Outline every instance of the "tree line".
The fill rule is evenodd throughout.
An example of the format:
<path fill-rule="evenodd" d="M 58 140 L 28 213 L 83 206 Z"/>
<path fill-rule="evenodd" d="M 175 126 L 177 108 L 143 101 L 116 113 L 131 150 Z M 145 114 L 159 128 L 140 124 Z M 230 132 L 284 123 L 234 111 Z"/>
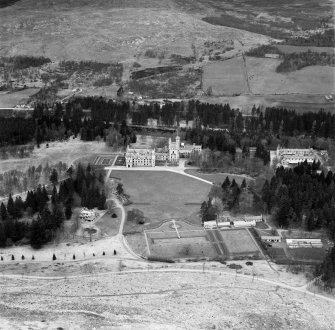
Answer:
<path fill-rule="evenodd" d="M 289 45 L 300 46 L 307 46 L 328 47 L 334 47 L 335 43 L 335 33 L 334 29 L 328 29 L 323 32 L 319 32 L 308 37 L 293 37 L 286 39 L 285 44 Z"/>
<path fill-rule="evenodd" d="M 15 55 L 17 56 L 9 57 L 1 57 L 0 60 L 0 66 L 4 66 L 8 64 L 9 64 L 13 66 L 13 70 L 20 70 L 25 69 L 31 67 L 38 67 L 51 62 L 52 61 L 48 58 L 41 56 L 38 57 L 25 55 Z"/>
<path fill-rule="evenodd" d="M 58 172 L 54 169 L 49 178 L 53 185 L 52 191 L 47 191 L 46 187 L 39 185 L 35 190 L 28 191 L 25 201 L 19 196 L 14 199 L 10 193 L 6 206 L 3 202 L 0 206 L 0 247 L 9 246 L 19 241 L 25 243 L 30 242 L 31 246 L 35 248 L 39 248 L 44 244 L 51 240 L 62 230 L 65 219 L 70 219 L 72 215 L 72 208 L 78 204 L 90 208 L 96 207 L 100 209 L 105 209 L 106 199 L 104 188 L 104 179 L 102 173 L 96 173 L 90 164 L 85 168 L 79 163 L 76 168 L 70 167 L 68 170 L 68 178 L 60 183 L 58 181 Z M 26 219 L 30 217 L 33 219 L 30 223 Z"/>
<path fill-rule="evenodd" d="M 253 212 L 258 209 L 259 201 L 256 196 L 248 190 L 247 184 L 244 178 L 241 184 L 242 185 L 238 185 L 234 178 L 231 182 L 228 175 L 221 186 L 217 184 L 212 186 L 211 190 L 208 196 L 208 200 L 203 202 L 201 206 L 200 211 L 202 222 L 218 219 L 217 218 L 221 215 L 223 211 L 227 211 L 247 213 Z"/>
<path fill-rule="evenodd" d="M 298 70 L 308 66 L 313 66 L 317 65 L 322 66 L 335 66 L 335 58 L 334 54 L 328 54 L 325 52 L 320 53 L 318 52 L 314 52 L 309 50 L 306 52 L 286 54 L 280 55 L 283 60 L 276 69 L 276 72 L 280 73 L 285 72 L 290 72 Z"/>
<path fill-rule="evenodd" d="M 327 231 L 332 239 L 335 239 L 335 175 L 330 170 L 325 174 L 320 168 L 320 163 L 309 164 L 304 162 L 292 169 L 278 168 L 275 174 L 270 181 L 266 180 L 262 189 L 261 194 L 265 212 L 273 213 L 278 226 L 286 228 L 303 228 L 309 231 L 323 229 Z"/>

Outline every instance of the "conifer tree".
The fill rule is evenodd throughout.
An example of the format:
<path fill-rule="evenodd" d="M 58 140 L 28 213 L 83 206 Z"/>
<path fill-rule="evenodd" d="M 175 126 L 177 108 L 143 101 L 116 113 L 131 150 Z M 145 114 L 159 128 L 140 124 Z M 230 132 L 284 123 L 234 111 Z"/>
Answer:
<path fill-rule="evenodd" d="M 0 208 L 0 216 L 1 220 L 5 221 L 8 217 L 7 210 L 3 202 L 2 201 Z"/>
<path fill-rule="evenodd" d="M 9 194 L 9 196 L 7 204 L 7 210 L 8 214 L 12 216 L 13 218 L 15 215 L 15 211 L 14 202 L 11 194 Z"/>
<path fill-rule="evenodd" d="M 54 185 L 56 185 L 58 182 L 58 174 L 56 169 L 53 169 L 51 174 L 50 177 L 50 182 Z"/>
<path fill-rule="evenodd" d="M 71 200 L 70 202 L 69 199 L 66 203 L 65 208 L 65 216 L 68 221 L 71 218 L 72 214 Z"/>
<path fill-rule="evenodd" d="M 7 239 L 5 231 L 4 225 L 1 221 L 0 223 L 0 247 L 6 247 L 6 241 Z"/>

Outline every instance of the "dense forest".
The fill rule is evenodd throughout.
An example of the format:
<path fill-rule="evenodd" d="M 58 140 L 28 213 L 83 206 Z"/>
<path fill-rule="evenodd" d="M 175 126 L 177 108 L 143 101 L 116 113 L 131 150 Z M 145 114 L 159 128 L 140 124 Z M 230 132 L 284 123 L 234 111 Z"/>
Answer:
<path fill-rule="evenodd" d="M 335 66 L 335 58 L 334 54 L 328 54 L 324 52 L 323 53 L 308 51 L 307 52 L 287 54 L 282 55 L 281 57 L 283 60 L 276 69 L 276 72 L 280 73 L 283 72 L 290 72 L 298 70 L 308 66 L 313 66 L 317 65 L 324 66 Z"/>
<path fill-rule="evenodd" d="M 330 29 L 323 32 L 320 32 L 312 35 L 306 38 L 307 37 L 298 37 L 290 38 L 285 41 L 285 44 L 289 45 L 300 46 L 307 46 L 328 47 L 334 47 L 335 45 L 335 33 L 334 29 Z"/>
<path fill-rule="evenodd" d="M 326 175 L 320 168 L 320 164 L 316 163 L 310 165 L 305 162 L 292 169 L 285 169 L 281 167 L 277 169 L 275 174 L 270 181 L 266 181 L 262 190 L 262 197 L 265 211 L 275 214 L 275 218 L 278 226 L 286 228 L 298 228 L 302 227 L 309 231 L 320 229 L 325 229 L 329 234 L 332 239 L 335 239 L 335 175 L 329 170 Z"/>
<path fill-rule="evenodd" d="M 10 194 L 6 206 L 3 202 L 0 207 L 0 247 L 9 246 L 19 241 L 26 242 L 30 242 L 31 246 L 35 248 L 39 248 L 44 244 L 50 241 L 61 229 L 64 221 L 71 218 L 72 214 L 72 206 L 79 205 L 94 208 L 105 209 L 106 197 L 104 190 L 104 180 L 103 175 L 95 172 L 93 168 L 89 165 L 85 168 L 79 163 L 76 168 L 70 167 L 67 172 L 69 177 L 59 183 L 57 171 L 54 169 L 49 177 L 53 185 L 52 191 L 47 191 L 46 187 L 39 185 L 35 190 L 28 191 L 25 201 L 20 197 L 13 198 Z M 24 221 L 28 218 L 33 218 L 32 222 Z"/>

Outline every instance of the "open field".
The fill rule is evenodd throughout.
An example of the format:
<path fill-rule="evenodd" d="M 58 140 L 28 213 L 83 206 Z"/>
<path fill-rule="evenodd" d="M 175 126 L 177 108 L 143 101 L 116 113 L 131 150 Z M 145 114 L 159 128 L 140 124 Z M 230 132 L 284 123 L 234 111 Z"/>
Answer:
<path fill-rule="evenodd" d="M 30 96 L 35 94 L 40 90 L 37 88 L 28 88 L 23 90 L 11 93 L 4 93 L 0 92 L 0 108 L 11 108 L 18 104 L 22 104 L 26 102 Z"/>
<path fill-rule="evenodd" d="M 210 35 L 211 40 L 231 39 L 238 40 L 238 48 L 247 49 L 259 43 L 266 43 L 270 38 L 236 29 L 211 25 L 201 20 L 198 16 L 183 10 L 172 0 L 165 1 L 151 0 L 116 0 L 112 1 L 106 0 L 91 1 L 83 0 L 68 1 L 60 0 L 54 3 L 41 0 L 23 0 L 8 7 L 0 9 L 1 31 L 0 38 L 1 48 L 0 55 L 26 54 L 31 55 L 43 55 L 52 59 L 95 60 L 105 62 L 109 62 L 114 60 L 126 62 L 135 60 L 134 56 L 140 56 L 148 49 L 153 49 L 168 54 L 192 55 L 192 44 L 201 48 Z"/>
<path fill-rule="evenodd" d="M 104 142 L 85 142 L 80 140 L 79 138 L 75 139 L 72 138 L 65 142 L 49 142 L 49 148 L 47 148 L 45 143 L 41 144 L 41 148 L 35 148 L 30 156 L 30 157 L 22 159 L 14 159 L 10 158 L 6 160 L 0 160 L 0 173 L 10 170 L 12 170 L 14 166 L 16 170 L 25 171 L 30 166 L 46 165 L 46 163 L 53 164 L 61 161 L 70 165 L 76 162 L 93 162 L 96 158 L 98 154 L 108 153 L 109 149 Z"/>
<path fill-rule="evenodd" d="M 145 216 L 151 219 L 151 223 L 159 222 L 165 219 L 176 217 L 184 217 L 199 212 L 201 203 L 205 200 L 209 192 L 211 186 L 203 182 L 175 173 L 164 171 L 138 171 L 134 170 L 128 171 L 122 171 L 114 170 L 110 173 L 112 177 L 120 178 L 123 184 L 126 194 L 130 195 L 130 199 L 133 203 L 130 208 L 137 208 L 143 211 Z M 192 203 L 192 205 L 187 204 Z"/>
<path fill-rule="evenodd" d="M 255 280 L 218 273 L 168 272 L 143 270 L 139 273 L 90 274 L 89 270 L 96 272 L 101 263 L 97 262 L 93 264 L 86 264 L 87 277 L 71 278 L 64 280 L 46 280 L 34 279 L 26 280 L 1 278 L 2 292 L 2 299 L 0 307 L 0 323 L 5 329 L 20 328 L 42 329 L 46 328 L 83 329 L 103 328 L 114 329 L 168 329 L 237 329 L 270 329 L 285 330 L 290 328 L 295 330 L 334 329 L 335 321 L 333 310 L 335 304 L 312 296 L 306 297 L 303 293 L 289 290 Z"/>
<path fill-rule="evenodd" d="M 236 95 L 246 93 L 248 92 L 248 88 L 245 75 L 244 62 L 242 57 L 237 57 L 224 61 L 220 61 L 212 63 L 206 64 L 203 69 L 203 90 L 207 92 L 210 87 L 212 90 L 212 95 L 216 96 L 221 95 Z"/>
<path fill-rule="evenodd" d="M 283 74 L 284 73 L 276 73 L 276 68 L 282 60 L 278 59 L 247 57 L 246 62 L 250 87 L 252 93 L 257 94 L 310 94 L 329 94 L 334 92 L 335 80 L 335 67 L 319 66 L 310 66 L 297 71 Z"/>
<path fill-rule="evenodd" d="M 121 212 L 119 208 L 115 208 L 110 214 L 107 212 L 98 220 L 93 224 L 99 229 L 101 237 L 102 236 L 113 236 L 117 234 L 118 234 L 119 229 L 121 221 Z M 117 216 L 118 217 L 114 218 L 111 217 L 114 212 Z"/>
<path fill-rule="evenodd" d="M 220 233 L 224 242 L 227 247 L 230 257 L 235 258 L 233 257 L 248 256 L 255 256 L 260 257 L 260 251 L 247 229 L 234 229 L 232 230 L 221 230 Z"/>

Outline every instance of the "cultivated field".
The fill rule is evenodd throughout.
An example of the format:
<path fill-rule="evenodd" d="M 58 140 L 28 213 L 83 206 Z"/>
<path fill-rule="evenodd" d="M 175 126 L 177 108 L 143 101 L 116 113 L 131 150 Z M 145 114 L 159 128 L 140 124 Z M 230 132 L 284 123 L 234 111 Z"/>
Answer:
<path fill-rule="evenodd" d="M 143 211 L 145 216 L 151 219 L 151 223 L 159 222 L 165 219 L 184 217 L 199 212 L 201 204 L 206 198 L 209 192 L 211 186 L 203 182 L 175 173 L 164 171 L 138 171 L 134 170 L 124 171 L 112 170 L 111 177 L 120 178 L 123 184 L 125 192 L 129 195 L 132 202 L 131 208 L 137 208 Z M 197 216 L 194 221 L 197 221 Z"/>
<path fill-rule="evenodd" d="M 29 88 L 21 91 L 10 93 L 4 93 L 0 92 L 0 108 L 11 108 L 18 104 L 22 104 L 26 102 L 30 96 L 35 94 L 40 90 L 37 88 Z"/>
<path fill-rule="evenodd" d="M 246 79 L 246 74 L 244 66 L 244 62 L 242 57 L 238 57 L 232 59 L 206 64 L 203 69 L 203 90 L 206 91 L 211 88 L 213 96 L 224 95 L 237 95 L 249 92 L 248 91 L 248 87 Z"/>
<path fill-rule="evenodd" d="M 247 229 L 235 229 L 231 230 L 221 230 L 220 233 L 225 244 L 228 250 L 229 256 L 233 258 L 238 257 L 255 256 L 260 257 L 260 251 Z"/>
<path fill-rule="evenodd" d="M 277 59 L 247 57 L 246 59 L 249 83 L 251 90 L 254 94 L 323 94 L 327 94 L 334 92 L 335 78 L 335 67 L 317 66 L 311 66 L 289 73 L 276 73 L 276 68 L 279 64 L 281 60 Z"/>

